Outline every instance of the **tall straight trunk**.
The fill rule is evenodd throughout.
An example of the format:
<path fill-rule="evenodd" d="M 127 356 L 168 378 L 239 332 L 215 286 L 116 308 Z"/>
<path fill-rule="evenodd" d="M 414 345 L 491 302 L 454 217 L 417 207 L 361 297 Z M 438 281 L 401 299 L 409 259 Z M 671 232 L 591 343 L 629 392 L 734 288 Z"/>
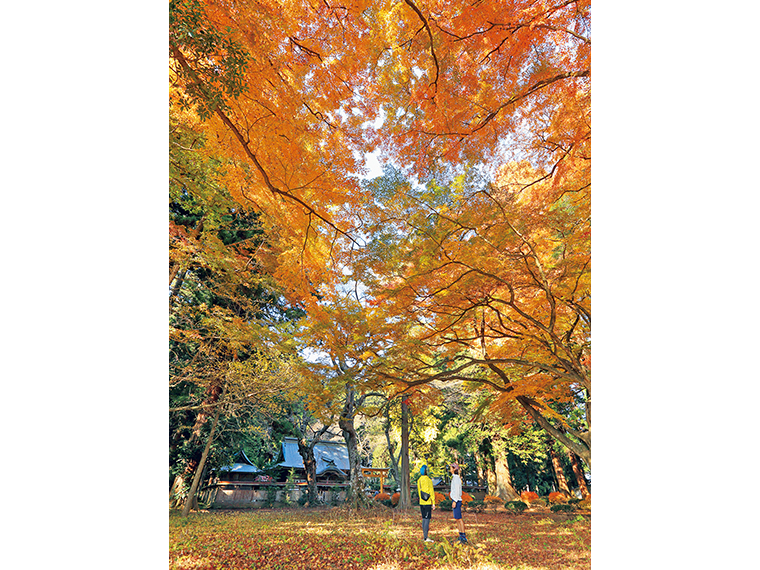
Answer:
<path fill-rule="evenodd" d="M 570 452 L 569 456 L 573 471 L 575 475 L 581 495 L 585 498 L 589 495 L 589 493 L 582 467 L 580 463 L 580 458 L 574 453 Z"/>
<path fill-rule="evenodd" d="M 398 507 L 402 509 L 407 509 L 411 507 L 411 491 L 409 461 L 409 409 L 407 399 L 403 398 L 401 406 L 402 410 L 402 438 L 401 461 L 401 466 L 400 499 Z"/>
<path fill-rule="evenodd" d="M 484 459 L 481 453 L 474 451 L 474 456 L 476 465 L 478 486 L 482 487 L 487 485 L 486 472 L 483 465 Z"/>
<path fill-rule="evenodd" d="M 570 495 L 570 490 L 566 480 L 560 460 L 558 455 L 553 448 L 551 440 L 548 449 L 557 485 L 558 491 L 567 495 Z"/>
<path fill-rule="evenodd" d="M 514 488 L 512 483 L 511 476 L 506 456 L 498 456 L 494 458 L 495 470 L 496 496 L 506 500 L 515 500 L 519 498 L 519 494 Z"/>
<path fill-rule="evenodd" d="M 197 509 L 197 492 L 211 446 L 215 433 L 221 409 L 220 407 L 217 407 L 210 433 L 198 466 L 195 473 L 189 493 L 182 512 L 183 517 L 188 516 L 191 508 Z"/>
<path fill-rule="evenodd" d="M 498 496 L 498 488 L 496 472 L 488 467 L 485 472 L 487 484 L 488 494 L 494 496 Z"/>

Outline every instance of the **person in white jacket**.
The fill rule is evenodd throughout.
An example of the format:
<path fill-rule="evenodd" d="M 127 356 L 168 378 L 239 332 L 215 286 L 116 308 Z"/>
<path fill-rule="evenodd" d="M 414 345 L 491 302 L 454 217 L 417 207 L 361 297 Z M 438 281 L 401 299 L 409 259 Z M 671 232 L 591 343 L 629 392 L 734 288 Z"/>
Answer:
<path fill-rule="evenodd" d="M 468 544 L 464 527 L 461 510 L 462 504 L 462 481 L 459 472 L 459 467 L 457 463 L 453 463 L 448 466 L 452 475 L 450 497 L 453 502 L 453 507 L 454 519 L 456 520 L 459 533 L 459 543 Z"/>

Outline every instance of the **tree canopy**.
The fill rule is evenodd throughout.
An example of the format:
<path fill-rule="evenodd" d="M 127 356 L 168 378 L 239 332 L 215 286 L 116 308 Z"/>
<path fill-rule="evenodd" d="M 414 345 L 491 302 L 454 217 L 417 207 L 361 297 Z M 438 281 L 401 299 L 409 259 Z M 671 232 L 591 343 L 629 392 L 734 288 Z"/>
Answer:
<path fill-rule="evenodd" d="M 340 4 L 324 1 L 173 0 L 170 4 L 170 301 L 173 386 L 191 382 L 184 407 L 213 405 L 225 385 L 228 399 L 259 393 L 263 407 L 276 404 L 262 395 L 278 392 L 313 396 L 307 403 L 314 417 L 351 419 L 372 392 L 388 399 L 415 391 L 410 406 L 440 405 L 445 386 L 459 382 L 484 391 L 476 412 L 506 424 L 529 419 L 590 465 L 590 5 L 587 0 L 501 0 L 482 2 L 360 0 Z M 383 175 L 369 180 L 364 157 L 373 152 L 385 164 Z M 355 435 L 353 424 L 341 423 L 343 431 Z"/>

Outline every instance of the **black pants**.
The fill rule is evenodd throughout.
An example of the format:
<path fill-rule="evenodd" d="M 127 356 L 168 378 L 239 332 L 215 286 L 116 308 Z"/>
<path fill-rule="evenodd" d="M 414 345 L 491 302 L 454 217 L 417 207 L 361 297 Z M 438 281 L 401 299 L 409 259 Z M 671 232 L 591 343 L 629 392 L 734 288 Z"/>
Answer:
<path fill-rule="evenodd" d="M 420 505 L 420 507 L 422 518 L 423 540 L 426 540 L 428 537 L 429 528 L 432 515 L 432 505 Z"/>

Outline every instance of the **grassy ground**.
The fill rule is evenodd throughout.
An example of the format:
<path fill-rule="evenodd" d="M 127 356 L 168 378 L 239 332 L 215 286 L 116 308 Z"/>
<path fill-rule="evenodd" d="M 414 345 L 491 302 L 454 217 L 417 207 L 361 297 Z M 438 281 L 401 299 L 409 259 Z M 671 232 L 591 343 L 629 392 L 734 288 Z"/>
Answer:
<path fill-rule="evenodd" d="M 514 570 L 590 570 L 590 516 L 581 517 L 576 514 L 530 513 L 516 515 L 504 513 L 464 513 L 469 547 L 454 543 L 457 533 L 451 512 L 434 510 L 430 531 L 434 543 L 423 543 L 419 511 L 400 512 L 384 508 L 357 514 L 339 508 L 327 509 L 260 510 L 192 513 L 186 520 L 177 513 L 170 513 L 170 570 L 208 570 L 222 568 L 233 570 L 320 569 L 418 570 L 467 568 L 475 570 L 509 569 Z"/>

